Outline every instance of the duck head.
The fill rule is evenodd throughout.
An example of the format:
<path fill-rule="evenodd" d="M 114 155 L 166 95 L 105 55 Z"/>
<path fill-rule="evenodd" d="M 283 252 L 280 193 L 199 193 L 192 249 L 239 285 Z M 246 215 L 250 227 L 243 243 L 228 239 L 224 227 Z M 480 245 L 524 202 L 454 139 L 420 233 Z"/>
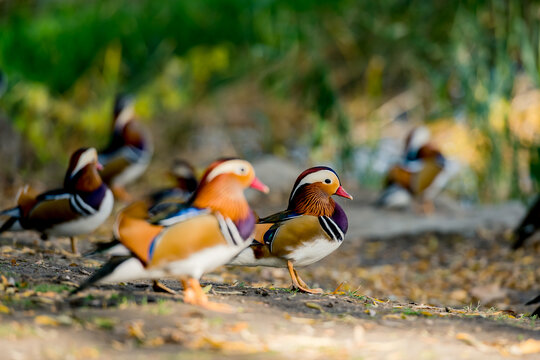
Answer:
<path fill-rule="evenodd" d="M 175 159 L 170 170 L 170 174 L 176 181 L 176 187 L 188 193 L 192 193 L 196 190 L 198 183 L 193 166 L 188 162 L 182 159 Z"/>
<path fill-rule="evenodd" d="M 205 172 L 197 189 L 194 195 L 193 205 L 200 208 L 209 208 L 220 213 L 234 221 L 240 220 L 251 216 L 251 211 L 244 195 L 243 191 L 248 188 L 252 188 L 267 194 L 269 190 L 255 175 L 255 172 L 251 164 L 245 160 L 237 159 L 224 159 L 212 163 Z"/>
<path fill-rule="evenodd" d="M 120 131 L 126 126 L 128 122 L 134 118 L 134 100 L 132 96 L 128 94 L 118 94 L 115 100 L 113 112 L 114 120 L 113 126 L 115 131 Z"/>
<path fill-rule="evenodd" d="M 116 97 L 114 108 L 113 136 L 112 143 L 117 147 L 128 145 L 140 149 L 144 149 L 151 146 L 149 139 L 145 134 L 143 130 L 135 120 L 134 97 L 128 94 L 121 94 Z"/>
<path fill-rule="evenodd" d="M 335 208 L 335 201 L 331 198 L 334 194 L 352 200 L 353 198 L 343 187 L 337 174 L 333 169 L 325 166 L 317 166 L 308 169 L 301 173 L 297 179 L 290 194 L 288 209 L 297 213 L 316 216 L 331 216 Z"/>
<path fill-rule="evenodd" d="M 71 157 L 64 181 L 64 188 L 79 191 L 92 191 L 98 188 L 102 185 L 102 180 L 99 175 L 98 171 L 102 169 L 102 165 L 98 161 L 98 155 L 95 148 L 81 148 L 74 152 Z"/>
<path fill-rule="evenodd" d="M 407 160 L 413 160 L 417 159 L 420 149 L 425 146 L 428 145 L 431 137 L 431 134 L 428 128 L 424 126 L 419 126 L 412 129 L 409 133 L 406 139 L 404 153 Z"/>

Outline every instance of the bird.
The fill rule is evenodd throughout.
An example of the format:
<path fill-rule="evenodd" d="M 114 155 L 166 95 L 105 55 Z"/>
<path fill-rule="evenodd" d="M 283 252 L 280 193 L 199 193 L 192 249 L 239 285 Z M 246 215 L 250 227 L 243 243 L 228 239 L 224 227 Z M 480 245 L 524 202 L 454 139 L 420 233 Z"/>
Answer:
<path fill-rule="evenodd" d="M 19 192 L 16 198 L 17 206 L 1 211 L 0 216 L 10 216 L 0 228 L 0 232 L 9 231 L 34 230 L 40 232 L 43 240 L 47 239 L 49 235 L 70 237 L 72 253 L 77 253 L 75 236 L 89 233 L 93 231 L 105 221 L 111 213 L 114 202 L 113 194 L 100 177 L 98 171 L 101 167 L 95 148 L 81 148 L 74 152 L 71 157 L 64 181 L 63 188 L 46 192 L 38 195 L 28 186 L 23 187 Z"/>
<path fill-rule="evenodd" d="M 147 220 L 144 205 L 132 204 L 118 214 L 115 224 L 115 235 L 122 244 L 131 251 L 131 255 L 114 257 L 97 272 L 72 293 L 76 293 L 93 284 L 122 282 L 139 279 L 152 279 L 175 278 L 180 279 L 184 287 L 184 302 L 219 311 L 226 311 L 226 306 L 210 302 L 200 286 L 199 280 L 202 275 L 226 263 L 239 252 L 250 244 L 255 225 L 255 216 L 243 194 L 243 190 L 249 187 L 266 193 L 270 190 L 255 175 L 255 171 L 249 162 L 239 159 L 230 158 L 216 161 L 207 169 L 191 201 L 168 218 L 170 225 L 152 224 Z"/>
<path fill-rule="evenodd" d="M 135 120 L 134 105 L 133 98 L 129 95 L 122 94 L 116 97 L 113 114 L 114 119 L 112 132 L 108 146 L 99 152 L 99 161 L 103 164 L 103 168 L 100 173 L 103 180 L 111 189 L 116 198 L 123 201 L 129 201 L 131 197 L 124 187 L 126 185 L 138 179 L 146 170 L 150 162 L 153 152 L 153 147 L 148 132 Z"/>
<path fill-rule="evenodd" d="M 540 196 L 538 196 L 535 202 L 534 202 L 521 222 L 514 231 L 514 238 L 515 240 L 512 246 L 512 249 L 516 250 L 524 245 L 525 241 L 532 236 L 535 232 L 539 230 L 540 226 Z"/>
<path fill-rule="evenodd" d="M 169 173 L 176 183 L 174 187 L 164 189 L 156 191 L 148 195 L 149 207 L 150 208 L 160 203 L 172 203 L 176 202 L 181 203 L 188 201 L 195 191 L 198 185 L 198 181 L 196 176 L 194 167 L 187 161 L 183 159 L 175 158 Z"/>
<path fill-rule="evenodd" d="M 529 305 L 536 304 L 540 303 L 540 295 L 538 295 L 538 296 L 526 303 L 525 305 Z M 531 317 L 536 316 L 537 318 L 540 317 L 540 306 L 530 315 Z"/>
<path fill-rule="evenodd" d="M 145 196 L 138 208 L 138 217 L 151 220 L 154 214 L 161 213 L 167 211 L 174 212 L 178 212 L 178 205 L 182 206 L 190 200 L 198 185 L 198 181 L 196 176 L 194 167 L 187 161 L 183 159 L 175 158 L 169 173 L 175 179 L 176 185 L 171 188 L 162 189 Z M 95 255 L 118 256 L 129 255 L 130 251 L 114 236 L 113 239 L 107 242 L 96 243 L 96 248 L 82 255 L 85 257 L 90 257 Z M 163 288 L 156 282 L 155 287 L 158 291 Z"/>
<path fill-rule="evenodd" d="M 308 169 L 301 173 L 294 184 L 289 199 L 287 209 L 264 218 L 259 219 L 255 229 L 255 237 L 251 245 L 236 256 L 228 265 L 282 267 L 287 267 L 294 287 L 303 292 L 312 293 L 321 293 L 322 289 L 311 289 L 300 277 L 295 268 L 309 265 L 320 260 L 334 251 L 341 245 L 348 229 L 348 219 L 342 207 L 333 200 L 331 196 L 336 195 L 352 200 L 353 198 L 343 187 L 337 174 L 332 168 L 324 166 L 317 166 Z"/>
<path fill-rule="evenodd" d="M 426 214 L 433 211 L 433 199 L 445 185 L 455 170 L 447 165 L 447 160 L 436 146 L 430 142 L 430 132 L 426 127 L 420 126 L 411 130 L 406 139 L 402 160 L 390 168 L 384 182 L 384 187 L 375 204 L 376 206 L 388 208 L 402 208 L 408 206 L 414 198 L 422 202 L 422 209 Z"/>

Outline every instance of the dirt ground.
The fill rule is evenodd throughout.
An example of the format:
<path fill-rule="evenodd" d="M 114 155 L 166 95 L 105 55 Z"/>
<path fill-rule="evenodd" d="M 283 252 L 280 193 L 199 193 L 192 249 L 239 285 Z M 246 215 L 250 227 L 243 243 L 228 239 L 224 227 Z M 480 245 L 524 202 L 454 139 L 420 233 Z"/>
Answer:
<path fill-rule="evenodd" d="M 164 282 L 179 292 L 178 296 L 154 293 L 148 282 L 101 286 L 71 297 L 67 293 L 103 263 L 104 258 L 83 258 L 70 255 L 68 239 L 56 239 L 43 243 L 35 233 L 5 233 L 0 236 L 0 272 L 3 276 L 0 288 L 0 347 L 3 351 L 2 359 L 88 359 L 96 358 L 163 359 L 296 359 L 453 359 L 540 358 L 540 322 L 527 316 L 535 308 L 522 305 L 540 291 L 538 261 L 540 241 L 534 239 L 522 250 L 512 253 L 507 229 L 513 226 L 523 214 L 524 208 L 514 203 L 465 209 L 438 204 L 438 212 L 428 217 L 414 213 L 376 210 L 362 201 L 345 205 L 352 225 L 343 246 L 321 262 L 299 271 L 312 287 L 321 287 L 327 292 L 322 295 L 308 295 L 289 290 L 289 277 L 284 269 L 223 267 L 203 277 L 203 285 L 213 301 L 231 304 L 234 313 L 224 314 L 203 310 L 183 303 L 181 285 L 175 281 Z M 81 251 L 93 248 L 91 241 L 105 241 L 108 236 L 105 225 L 97 234 L 80 241 Z"/>

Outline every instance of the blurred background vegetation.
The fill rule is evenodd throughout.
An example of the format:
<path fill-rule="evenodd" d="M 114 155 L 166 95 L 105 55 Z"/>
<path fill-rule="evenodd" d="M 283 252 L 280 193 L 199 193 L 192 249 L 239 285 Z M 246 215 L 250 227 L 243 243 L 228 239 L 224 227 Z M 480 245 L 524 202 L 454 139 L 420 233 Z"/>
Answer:
<path fill-rule="evenodd" d="M 8 89 L 0 99 L 0 142 L 13 144 L 14 154 L 4 148 L 0 168 L 10 185 L 45 167 L 62 171 L 70 151 L 82 145 L 104 146 L 108 139 L 113 98 L 118 91 L 136 93 L 136 111 L 154 134 L 157 160 L 206 148 L 210 155 L 191 158 L 197 161 L 207 161 L 226 152 L 252 158 L 268 153 L 288 157 L 300 163 L 331 162 L 358 179 L 363 185 L 377 186 L 382 175 L 376 163 L 381 151 L 381 138 L 402 138 L 413 124 L 427 123 L 443 152 L 461 163 L 463 169 L 450 190 L 463 198 L 486 201 L 528 197 L 540 189 L 540 5 L 533 2 L 493 0 L 480 1 L 328 0 L 207 0 L 203 1 L 103 0 L 36 0 L 0 1 L 0 68 L 9 77 Z"/>

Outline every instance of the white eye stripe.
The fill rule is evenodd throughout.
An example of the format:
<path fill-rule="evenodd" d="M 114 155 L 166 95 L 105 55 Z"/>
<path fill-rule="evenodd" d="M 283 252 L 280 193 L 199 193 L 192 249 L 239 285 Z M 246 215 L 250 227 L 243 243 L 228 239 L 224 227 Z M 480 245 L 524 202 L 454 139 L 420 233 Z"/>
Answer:
<path fill-rule="evenodd" d="M 408 150 L 417 150 L 428 143 L 430 139 L 431 135 L 429 129 L 423 126 L 422 126 L 413 130 L 412 134 L 407 147 Z"/>
<path fill-rule="evenodd" d="M 297 190 L 302 186 L 306 184 L 310 184 L 318 182 L 323 182 L 327 179 L 334 179 L 334 181 L 339 181 L 336 176 L 332 171 L 328 170 L 319 170 L 304 177 L 293 190 L 291 194 L 290 199 L 292 199 Z"/>
<path fill-rule="evenodd" d="M 92 162 L 97 160 L 97 152 L 94 148 L 90 148 L 81 154 L 81 155 L 74 170 L 72 171 L 70 177 L 74 176 L 77 172 Z"/>
<path fill-rule="evenodd" d="M 205 181 L 209 182 L 218 176 L 225 173 L 234 173 L 243 174 L 247 173 L 247 169 L 249 168 L 249 164 L 243 160 L 231 160 L 219 165 L 210 172 L 207 177 Z M 243 168 L 245 172 L 239 172 Z"/>
<path fill-rule="evenodd" d="M 115 121 L 115 126 L 117 129 L 121 129 L 134 117 L 135 113 L 133 104 L 130 104 L 123 109 L 118 116 L 116 122 Z"/>

